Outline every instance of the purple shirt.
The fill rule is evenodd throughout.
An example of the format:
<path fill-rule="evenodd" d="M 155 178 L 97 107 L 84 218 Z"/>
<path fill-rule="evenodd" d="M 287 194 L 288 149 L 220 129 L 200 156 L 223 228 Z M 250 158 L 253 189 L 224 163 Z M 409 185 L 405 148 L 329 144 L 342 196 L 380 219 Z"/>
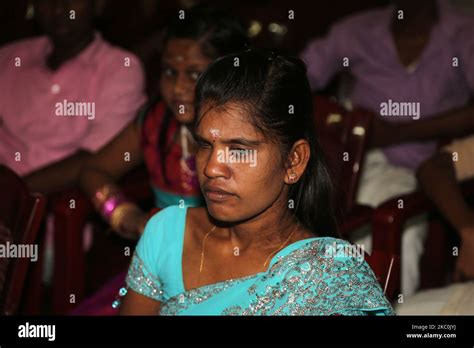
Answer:
<path fill-rule="evenodd" d="M 472 17 L 462 15 L 446 5 L 443 1 L 439 1 L 439 20 L 432 30 L 430 39 L 421 56 L 414 66 L 410 68 L 404 67 L 399 60 L 390 29 L 394 7 L 372 10 L 345 19 L 333 26 L 327 37 L 310 42 L 302 54 L 302 58 L 308 66 L 308 75 L 312 88 L 317 89 L 321 88 L 338 72 L 348 69 L 355 79 L 350 95 L 352 104 L 371 110 L 388 122 L 412 121 L 417 118 L 415 111 L 417 104 L 411 104 L 413 112 L 405 112 L 405 116 L 396 116 L 395 103 L 419 103 L 419 119 L 427 118 L 452 109 L 466 105 L 474 89 L 474 21 Z M 426 159 L 433 154 L 436 148 L 436 142 L 413 142 L 383 148 L 384 152 L 392 164 L 415 169 Z M 393 110 L 387 116 L 387 110 Z M 350 63 L 347 68 L 343 63 Z"/>
<path fill-rule="evenodd" d="M 145 102 L 144 85 L 144 74 L 139 60 L 131 53 L 110 45 L 102 39 L 100 34 L 96 34 L 95 40 L 76 56 L 66 62 L 56 71 L 51 71 L 46 65 L 47 58 L 52 49 L 49 39 L 45 36 L 18 41 L 0 48 L 0 163 L 5 164 L 21 175 L 26 174 L 71 155 L 80 149 L 96 151 L 109 141 L 134 118 L 137 110 Z"/>

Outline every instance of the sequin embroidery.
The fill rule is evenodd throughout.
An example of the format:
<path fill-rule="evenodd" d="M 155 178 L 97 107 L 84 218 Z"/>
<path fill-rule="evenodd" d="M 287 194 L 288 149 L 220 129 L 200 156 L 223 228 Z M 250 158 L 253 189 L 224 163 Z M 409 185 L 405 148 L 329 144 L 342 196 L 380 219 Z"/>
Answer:
<path fill-rule="evenodd" d="M 161 302 L 164 301 L 164 297 L 163 284 L 159 278 L 155 276 L 148 270 L 146 266 L 136 252 L 132 259 L 128 274 L 127 273 L 126 282 L 127 286 L 136 292 Z"/>
<path fill-rule="evenodd" d="M 160 315 L 167 315 L 186 314 L 187 310 L 193 306 L 204 305 L 203 313 L 210 314 L 209 307 L 214 307 L 205 301 L 220 299 L 221 303 L 226 303 L 226 291 L 239 290 L 238 303 L 231 303 L 221 311 L 214 314 L 230 315 L 365 315 L 371 312 L 387 315 L 394 315 L 393 310 L 383 294 L 374 274 L 365 261 L 351 257 L 328 257 L 325 253 L 327 243 L 348 243 L 344 241 L 332 238 L 322 238 L 308 243 L 280 258 L 264 273 L 196 288 L 173 297 L 163 303 L 160 311 Z M 236 298 L 234 293 L 231 298 Z"/>

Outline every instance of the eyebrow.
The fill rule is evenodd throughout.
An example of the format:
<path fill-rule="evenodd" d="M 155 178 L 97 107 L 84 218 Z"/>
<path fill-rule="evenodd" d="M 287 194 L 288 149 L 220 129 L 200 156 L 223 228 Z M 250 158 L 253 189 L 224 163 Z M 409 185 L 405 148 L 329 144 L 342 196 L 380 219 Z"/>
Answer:
<path fill-rule="evenodd" d="M 224 139 L 220 139 L 220 143 L 221 142 L 225 144 L 237 144 L 245 146 L 256 146 L 260 145 L 263 141 L 255 140 L 251 140 L 240 137 L 238 138 Z M 197 142 L 198 141 L 206 142 L 210 143 L 211 141 L 197 134 L 195 134 L 195 138 Z"/>

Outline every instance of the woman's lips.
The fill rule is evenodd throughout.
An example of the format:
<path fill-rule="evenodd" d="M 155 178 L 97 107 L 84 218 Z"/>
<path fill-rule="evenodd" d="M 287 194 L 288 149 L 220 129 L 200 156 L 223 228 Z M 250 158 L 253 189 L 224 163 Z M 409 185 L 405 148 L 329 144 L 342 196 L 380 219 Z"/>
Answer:
<path fill-rule="evenodd" d="M 233 197 L 234 195 L 228 192 L 219 189 L 215 189 L 208 188 L 204 189 L 204 193 L 207 198 L 212 201 L 219 202 L 225 201 Z"/>

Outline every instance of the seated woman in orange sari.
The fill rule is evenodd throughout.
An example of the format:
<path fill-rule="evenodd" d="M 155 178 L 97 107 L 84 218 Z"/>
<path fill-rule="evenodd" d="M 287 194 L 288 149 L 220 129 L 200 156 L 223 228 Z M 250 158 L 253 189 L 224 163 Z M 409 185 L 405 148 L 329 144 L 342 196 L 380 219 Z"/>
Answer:
<path fill-rule="evenodd" d="M 127 290 L 121 308 L 121 314 L 200 315 L 388 315 L 394 314 L 373 273 L 361 255 L 350 252 L 348 243 L 338 238 L 331 207 L 330 180 L 312 126 L 312 100 L 304 64 L 298 59 L 252 50 L 229 55 L 213 63 L 199 79 L 196 89 L 196 114 L 194 136 L 199 146 L 196 155 L 197 175 L 207 206 L 192 208 L 171 206 L 158 213 L 150 219 L 136 249 L 127 278 Z"/>

